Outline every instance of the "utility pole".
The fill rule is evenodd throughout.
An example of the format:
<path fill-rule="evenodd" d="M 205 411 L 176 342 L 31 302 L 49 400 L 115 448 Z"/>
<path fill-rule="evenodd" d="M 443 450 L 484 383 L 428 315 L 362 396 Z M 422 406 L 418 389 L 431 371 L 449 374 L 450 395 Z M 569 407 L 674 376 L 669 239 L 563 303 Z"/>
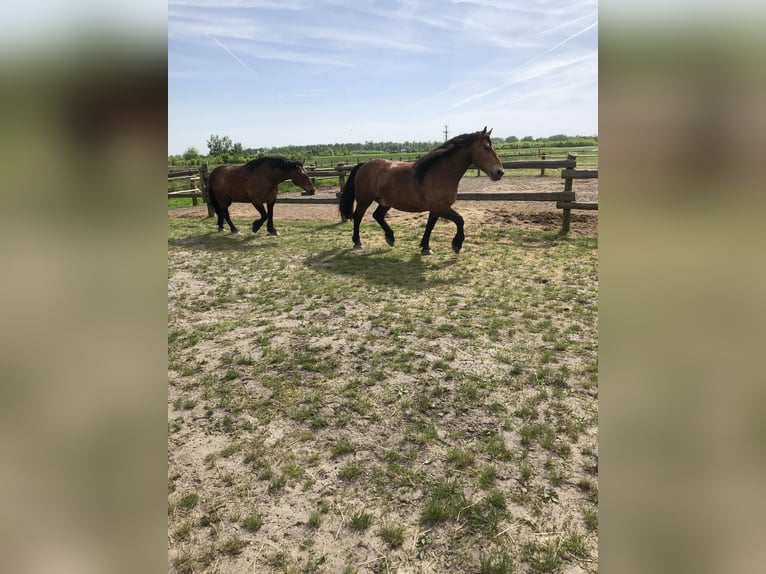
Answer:
<path fill-rule="evenodd" d="M 444 138 L 445 142 L 447 141 L 448 137 L 448 126 L 446 123 L 444 126 Z"/>

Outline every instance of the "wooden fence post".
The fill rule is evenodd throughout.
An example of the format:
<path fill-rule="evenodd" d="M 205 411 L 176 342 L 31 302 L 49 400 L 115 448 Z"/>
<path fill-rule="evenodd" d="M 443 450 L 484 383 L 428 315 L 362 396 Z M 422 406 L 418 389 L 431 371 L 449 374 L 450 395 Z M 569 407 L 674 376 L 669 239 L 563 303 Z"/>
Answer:
<path fill-rule="evenodd" d="M 212 205 L 209 199 L 208 184 L 208 179 L 209 175 L 207 162 L 203 162 L 200 166 L 199 171 L 200 180 L 199 178 L 201 193 L 202 191 L 203 200 L 207 205 L 208 217 L 214 217 L 214 210 Z"/>
<path fill-rule="evenodd" d="M 339 183 L 340 191 L 342 191 L 345 184 L 345 179 L 344 162 L 340 162 L 336 164 L 336 169 L 339 173 Z"/>
<path fill-rule="evenodd" d="M 540 177 L 545 175 L 545 167 L 541 167 Z M 546 159 L 546 155 L 545 152 L 542 152 L 541 157 L 542 161 Z"/>
<path fill-rule="evenodd" d="M 571 213 L 571 208 L 564 208 L 563 211 L 562 230 L 562 234 L 566 234 L 570 231 Z M 570 176 L 565 178 L 564 191 L 567 192 L 572 192 L 573 188 L 573 180 Z M 572 152 L 568 152 L 567 157 L 568 160 L 576 160 L 576 153 Z M 576 168 L 576 162 L 575 165 Z"/>

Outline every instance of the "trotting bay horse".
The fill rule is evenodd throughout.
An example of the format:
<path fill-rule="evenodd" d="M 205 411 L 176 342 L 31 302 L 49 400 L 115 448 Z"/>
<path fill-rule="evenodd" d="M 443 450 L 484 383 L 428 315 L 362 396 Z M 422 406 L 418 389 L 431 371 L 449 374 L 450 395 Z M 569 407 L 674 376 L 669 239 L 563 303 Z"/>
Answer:
<path fill-rule="evenodd" d="M 301 162 L 281 157 L 271 157 L 267 156 L 250 161 L 243 165 L 218 166 L 211 172 L 208 182 L 208 190 L 211 203 L 218 217 L 217 223 L 219 232 L 223 230 L 224 219 L 228 224 L 232 233 L 238 233 L 238 230 L 231 220 L 228 209 L 233 202 L 241 202 L 252 203 L 262 218 L 253 221 L 252 230 L 255 234 L 266 221 L 269 234 L 279 235 L 273 224 L 273 209 L 277 194 L 278 184 L 289 179 L 309 194 L 314 194 L 315 188 Z"/>
<path fill-rule="evenodd" d="M 404 162 L 381 159 L 375 159 L 353 166 L 340 198 L 340 215 L 354 221 L 353 240 L 355 250 L 361 248 L 359 233 L 360 223 L 366 211 L 374 200 L 379 204 L 372 215 L 383 230 L 388 244 L 394 246 L 394 232 L 385 220 L 386 213 L 392 208 L 407 212 L 430 212 L 420 245 L 423 256 L 431 254 L 429 243 L 431 233 L 439 217 L 453 221 L 458 229 L 452 241 L 452 247 L 456 254 L 461 250 L 464 239 L 464 220 L 451 206 L 456 202 L 459 181 L 471 164 L 482 170 L 494 181 L 500 180 L 504 173 L 501 162 L 497 156 L 490 140 L 491 129 L 487 131 L 486 126 L 483 131 L 456 136 L 414 162 Z M 352 209 L 356 200 L 356 210 Z"/>

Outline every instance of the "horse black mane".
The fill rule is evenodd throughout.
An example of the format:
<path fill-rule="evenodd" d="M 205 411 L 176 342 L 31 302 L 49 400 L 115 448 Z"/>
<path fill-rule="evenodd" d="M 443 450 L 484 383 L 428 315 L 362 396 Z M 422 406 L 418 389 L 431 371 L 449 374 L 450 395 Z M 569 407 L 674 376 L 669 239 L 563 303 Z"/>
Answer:
<path fill-rule="evenodd" d="M 462 134 L 454 137 L 447 141 L 443 144 L 429 152 L 414 163 L 416 181 L 422 182 L 426 174 L 436 163 L 463 148 L 472 145 L 476 140 L 476 138 L 485 137 L 485 133 L 480 131 L 475 133 Z"/>
<path fill-rule="evenodd" d="M 265 163 L 270 165 L 271 167 L 285 171 L 290 170 L 298 166 L 302 165 L 302 161 L 292 160 L 279 156 L 265 156 L 250 161 L 244 164 L 244 166 L 251 170 L 255 170 L 263 164 Z"/>

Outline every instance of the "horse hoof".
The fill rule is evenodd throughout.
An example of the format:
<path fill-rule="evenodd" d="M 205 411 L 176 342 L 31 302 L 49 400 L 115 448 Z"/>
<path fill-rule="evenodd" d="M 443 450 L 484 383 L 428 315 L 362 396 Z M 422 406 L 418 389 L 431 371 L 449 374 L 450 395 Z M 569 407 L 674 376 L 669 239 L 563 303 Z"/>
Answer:
<path fill-rule="evenodd" d="M 393 237 L 389 238 L 387 236 L 386 241 L 389 246 L 393 247 L 395 242 L 395 240 Z"/>
<path fill-rule="evenodd" d="M 421 255 L 432 255 L 432 250 L 429 248 L 423 248 L 421 251 Z"/>
<path fill-rule="evenodd" d="M 361 243 L 355 243 L 353 247 L 354 250 L 361 250 L 362 248 L 362 247 Z"/>
<path fill-rule="evenodd" d="M 452 246 L 453 251 L 457 254 L 461 251 L 462 245 L 463 244 L 457 244 L 453 243 Z"/>
<path fill-rule="evenodd" d="M 275 229 L 273 230 L 269 230 L 268 233 L 273 236 L 278 236 L 279 234 L 279 232 Z"/>

